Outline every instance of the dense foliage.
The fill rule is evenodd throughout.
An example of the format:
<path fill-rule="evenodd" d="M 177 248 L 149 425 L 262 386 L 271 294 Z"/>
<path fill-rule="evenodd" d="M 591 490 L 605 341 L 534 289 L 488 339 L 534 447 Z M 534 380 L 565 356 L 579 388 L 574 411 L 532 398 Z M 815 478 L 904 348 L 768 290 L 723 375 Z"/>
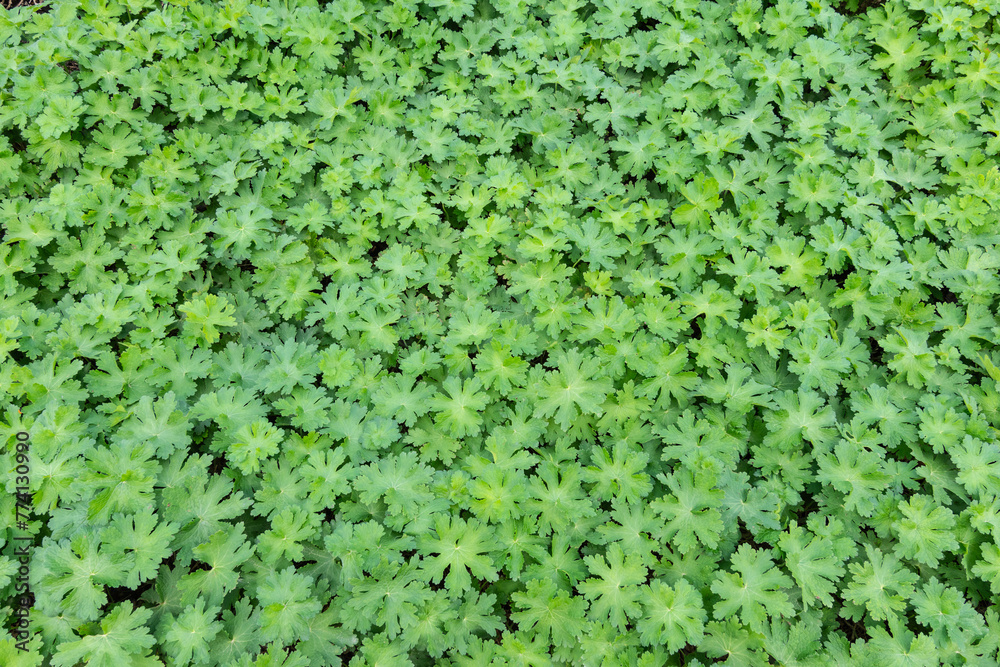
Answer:
<path fill-rule="evenodd" d="M 1000 630 L 1000 223 L 1000 7 L 991 0 L 893 0 L 868 9 L 821 0 L 374 0 L 196 0 L 60 0 L 0 15 L 0 321 L 5 551 L 0 563 L 6 634 L 14 614 L 16 432 L 31 434 L 31 641 L 3 634 L 0 664 L 19 667 L 540 665 L 904 667 L 996 665 Z"/>

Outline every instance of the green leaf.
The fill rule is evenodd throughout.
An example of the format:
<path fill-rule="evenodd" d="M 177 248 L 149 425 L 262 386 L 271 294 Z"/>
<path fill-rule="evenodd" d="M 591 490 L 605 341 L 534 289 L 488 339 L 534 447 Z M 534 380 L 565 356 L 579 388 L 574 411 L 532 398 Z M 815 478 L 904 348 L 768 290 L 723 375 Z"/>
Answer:
<path fill-rule="evenodd" d="M 233 311 L 233 306 L 229 304 L 224 296 L 220 297 L 214 294 L 206 294 L 198 299 L 190 300 L 179 306 L 178 310 L 186 316 L 185 323 L 185 331 L 196 331 L 196 338 L 200 338 L 210 345 L 219 339 L 218 327 L 227 327 L 235 325 L 237 321 L 230 315 Z"/>
<path fill-rule="evenodd" d="M 145 624 L 152 613 L 147 609 L 141 608 L 135 609 L 129 600 L 117 605 L 100 623 L 101 632 L 88 635 L 76 641 L 60 643 L 50 663 L 56 667 L 71 667 L 83 661 L 94 667 L 119 667 L 124 664 L 136 664 L 139 659 L 146 656 L 156 640 L 150 634 Z"/>
<path fill-rule="evenodd" d="M 711 590 L 721 599 L 712 612 L 717 619 L 725 619 L 731 614 L 738 613 L 741 621 L 757 632 L 763 631 L 768 616 L 781 617 L 792 615 L 795 611 L 783 589 L 791 586 L 792 581 L 775 566 L 769 550 L 758 550 L 743 543 L 732 557 L 732 573 L 719 573 L 711 585 Z"/>
<path fill-rule="evenodd" d="M 523 632 L 530 632 L 544 640 L 551 636 L 552 642 L 559 646 L 573 646 L 580 638 L 584 631 L 586 614 L 586 604 L 583 599 L 573 596 L 566 590 L 560 590 L 555 582 L 549 579 L 527 581 L 525 592 L 514 592 L 511 597 L 519 611 L 513 612 L 511 618 Z"/>
<path fill-rule="evenodd" d="M 576 588 L 591 602 L 590 617 L 596 621 L 608 620 L 615 627 L 622 631 L 631 620 L 641 616 L 642 610 L 640 603 L 643 591 L 640 585 L 646 580 L 647 569 L 636 555 L 625 556 L 619 543 L 609 545 L 606 556 L 588 556 L 583 559 L 590 572 L 595 575 L 577 584 Z"/>
<path fill-rule="evenodd" d="M 707 619 L 701 595 L 685 579 L 680 579 L 672 587 L 660 581 L 653 581 L 648 587 L 648 598 L 643 604 L 645 612 L 636 625 L 644 644 L 653 646 L 665 644 L 668 651 L 673 652 L 679 651 L 687 645 L 698 645 L 703 637 L 704 624 Z"/>

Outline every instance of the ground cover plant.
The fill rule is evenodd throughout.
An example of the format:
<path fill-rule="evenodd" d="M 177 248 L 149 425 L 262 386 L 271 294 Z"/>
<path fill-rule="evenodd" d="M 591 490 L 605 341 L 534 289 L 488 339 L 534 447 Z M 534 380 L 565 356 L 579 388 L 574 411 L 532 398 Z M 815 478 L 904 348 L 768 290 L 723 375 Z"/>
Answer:
<path fill-rule="evenodd" d="M 1000 115 L 999 6 L 990 0 L 772 1 L 284 0 L 59 0 L 0 13 L 0 402 L 3 471 L 0 664 L 11 667 L 280 667 L 486 665 L 879 667 L 996 666 L 1000 641 L 1000 311 Z"/>

